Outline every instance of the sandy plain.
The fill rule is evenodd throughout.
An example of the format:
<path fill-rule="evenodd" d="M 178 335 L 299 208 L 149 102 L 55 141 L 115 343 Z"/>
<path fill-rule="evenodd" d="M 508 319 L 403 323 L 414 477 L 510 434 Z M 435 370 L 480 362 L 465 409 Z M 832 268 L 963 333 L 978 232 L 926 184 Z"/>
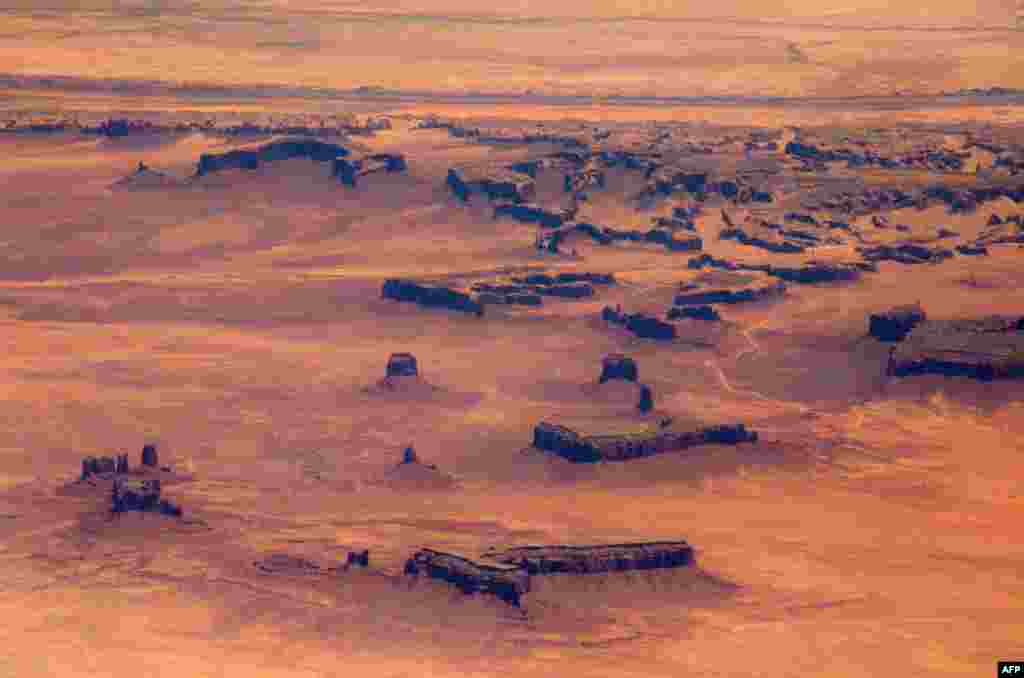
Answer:
<path fill-rule="evenodd" d="M 668 345 L 640 340 L 599 320 L 604 304 L 662 315 L 679 284 L 697 277 L 684 255 L 655 247 L 572 242 L 577 259 L 536 252 L 536 227 L 493 218 L 485 205 L 459 205 L 443 183 L 456 161 L 513 162 L 554 150 L 544 146 L 491 146 L 412 126 L 427 112 L 483 124 L 611 127 L 645 134 L 653 120 L 703 140 L 796 126 L 817 135 L 890 130 L 907 144 L 922 136 L 998 135 L 1007 146 L 1022 145 L 1020 102 L 930 98 L 843 102 L 838 96 L 1020 84 L 1020 38 L 1010 2 L 894 8 L 791 6 L 786 16 L 763 16 L 752 2 L 706 8 L 629 3 L 558 7 L 494 6 L 486 18 L 454 0 L 417 11 L 378 4 L 235 3 L 215 16 L 142 2 L 134 13 L 13 1 L 4 7 L 0 59 L 17 78 L 50 74 L 127 79 L 177 80 L 345 88 L 371 84 L 408 90 L 665 95 L 744 94 L 833 96 L 832 100 L 668 104 L 446 99 L 111 92 L 90 79 L 84 88 L 20 86 L 5 89 L 4 118 L 299 119 L 312 123 L 348 112 L 390 115 L 394 129 L 342 142 L 355 148 L 406 154 L 408 173 L 376 176 L 354 189 L 339 185 L 322 164 L 296 159 L 189 181 L 199 153 L 223 151 L 234 143 L 202 132 L 110 139 L 77 134 L 0 133 L 0 313 L 6 350 L 0 356 L 0 676 L 409 676 L 579 676 L 583 677 L 991 675 L 997 660 L 1024 656 L 1023 392 L 1020 384 L 939 377 L 885 378 L 886 349 L 864 336 L 869 312 L 921 300 L 932 318 L 1024 313 L 1024 255 L 1015 244 L 925 267 L 886 263 L 853 285 L 793 285 L 781 302 L 727 307 L 720 335 L 683 322 L 681 339 Z M 401 574 L 404 559 L 420 546 L 471 553 L 496 545 L 639 541 L 685 539 L 697 547 L 698 569 L 538 578 L 522 609 Z M 575 465 L 529 447 L 534 424 L 548 416 L 625 423 L 636 420 L 628 395 L 592 391 L 604 354 L 633 355 L 662 415 L 708 422 L 742 421 L 762 434 L 756 446 L 698 448 L 622 463 Z M 380 299 L 385 278 L 488 277 L 535 270 L 614 272 L 621 283 L 584 302 L 547 300 L 541 309 L 496 308 L 479 318 Z M 139 513 L 108 521 L 105 496 L 65 492 L 85 454 L 128 452 L 134 464 L 144 441 L 158 441 L 163 459 L 191 476 L 166 490 L 186 511 L 186 521 Z M 672 197 L 643 212 L 626 198 L 642 184 L 635 173 L 615 172 L 586 208 L 593 220 L 637 229 L 678 204 Z M 926 238 L 941 224 L 974 238 L 990 216 L 1021 209 L 1005 199 L 958 216 L 936 207 L 888 214 Z M 790 264 L 853 253 L 844 246 L 804 255 L 773 255 L 716 237 L 722 220 L 712 208 L 695 221 L 709 254 L 748 261 Z M 280 552 L 330 567 L 356 548 L 370 548 L 371 568 L 314 576 L 261 572 L 253 563 Z M 393 351 L 412 351 L 433 391 L 388 393 L 372 389 Z M 866 185 L 972 184 L 973 174 L 865 170 L 856 174 Z M 403 447 L 411 443 L 452 482 L 433 484 L 393 473 Z M 182 181 L 171 187 L 116 187 L 141 162 Z M 791 176 L 771 214 L 797 207 L 805 186 Z M 269 42 L 247 51 L 256 24 Z M 938 44 L 954 58 L 929 61 Z M 496 32 L 511 45 L 495 56 Z M 742 152 L 712 162 L 743 163 Z"/>

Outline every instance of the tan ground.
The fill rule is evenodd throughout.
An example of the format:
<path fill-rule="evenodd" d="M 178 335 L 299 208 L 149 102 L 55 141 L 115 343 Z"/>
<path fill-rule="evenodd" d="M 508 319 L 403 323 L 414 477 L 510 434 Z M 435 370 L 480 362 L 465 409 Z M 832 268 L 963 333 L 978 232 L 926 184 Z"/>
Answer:
<path fill-rule="evenodd" d="M 117 78 L 348 88 L 364 86 L 437 91 L 533 92 L 558 94 L 842 96 L 954 90 L 964 87 L 1024 87 L 1022 11 L 1014 0 L 936 1 L 903 4 L 871 0 L 769 3 L 739 0 L 722 3 L 676 2 L 543 2 L 536 0 L 482 4 L 465 0 L 357 3 L 322 0 L 245 0 L 238 2 L 173 3 L 136 0 L 116 4 L 59 0 L 41 5 L 33 0 L 13 0 L 0 9 L 0 65 L 8 73 Z"/>
<path fill-rule="evenodd" d="M 649 246 L 601 248 L 579 241 L 579 262 L 539 256 L 532 248 L 534 230 L 452 202 L 441 182 L 454 160 L 522 157 L 522 149 L 495 151 L 401 125 L 366 142 L 372 148 L 407 153 L 409 175 L 372 178 L 357 190 L 340 187 L 322 166 L 301 159 L 171 187 L 111 190 L 140 161 L 181 179 L 216 141 L 197 135 L 155 146 L 57 136 L 0 136 L 2 335 L 0 419 L 0 676 L 139 676 L 582 676 L 586 677 L 987 675 L 997 660 L 1024 656 L 1024 551 L 1021 387 L 926 378 L 884 383 L 884 349 L 863 338 L 869 311 L 921 299 L 932 317 L 1024 312 L 1022 253 L 1012 245 L 931 268 L 882 264 L 880 273 L 847 287 L 794 287 L 779 304 L 725 310 L 727 330 L 710 349 L 697 334 L 667 348 L 629 338 L 597 318 L 604 303 L 663 313 L 678 282 L 696 277 L 683 256 Z M 398 576 L 404 558 L 419 546 L 474 552 L 490 545 L 681 539 L 696 545 L 701 570 L 539 579 L 523 610 Z M 576 466 L 527 449 L 534 423 L 547 416 L 635 421 L 616 393 L 592 391 L 602 356 L 614 350 L 633 354 L 662 414 L 711 422 L 743 421 L 762 433 L 762 443 L 736 449 L 710 447 L 626 463 Z M 586 302 L 548 301 L 540 311 L 497 310 L 480 319 L 380 300 L 385 277 L 499 272 L 528 267 L 615 272 L 623 283 Z M 136 514 L 105 523 L 102 498 L 59 495 L 85 454 L 129 451 L 133 464 L 145 439 L 160 440 L 163 457 L 197 478 L 167 489 L 193 523 Z M 370 548 L 372 570 L 321 578 L 262 574 L 251 563 L 276 552 L 334 565 L 349 548 Z M 412 351 L 435 390 L 387 393 L 372 389 L 394 351 Z M 892 216 L 926 235 L 939 219 L 967 236 L 992 212 L 965 217 L 914 212 Z M 409 442 L 453 483 L 390 472 Z M 714 240 L 715 209 L 697 223 L 714 255 L 765 258 L 738 244 Z M 596 114 L 635 123 L 643 113 L 607 107 Z M 610 200 L 593 207 L 598 217 L 625 213 Z M 529 118 L 537 109 L 495 111 L 494 115 Z M 887 124 L 929 113 L 888 113 Z M 994 3 L 978 16 L 995 23 L 999 15 Z M 949 119 L 969 119 L 971 110 L 948 109 Z M 724 117 L 753 114 L 720 106 Z"/>

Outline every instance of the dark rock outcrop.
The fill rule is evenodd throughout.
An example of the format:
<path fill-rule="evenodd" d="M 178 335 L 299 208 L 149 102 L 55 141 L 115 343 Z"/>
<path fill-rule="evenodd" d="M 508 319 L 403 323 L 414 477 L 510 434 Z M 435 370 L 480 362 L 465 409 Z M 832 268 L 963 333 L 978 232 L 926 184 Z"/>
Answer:
<path fill-rule="evenodd" d="M 725 240 L 734 240 L 742 244 L 759 248 L 776 253 L 799 253 L 805 251 L 806 246 L 785 240 L 769 240 L 749 234 L 741 228 L 737 227 L 723 229 L 719 234 L 719 238 Z"/>
<path fill-rule="evenodd" d="M 782 281 L 774 284 L 760 287 L 748 287 L 737 289 L 715 289 L 679 294 L 674 299 L 674 305 L 679 306 L 696 306 L 712 304 L 733 304 L 759 301 L 776 298 L 785 294 L 786 286 Z"/>
<path fill-rule="evenodd" d="M 622 461 L 707 444 L 737 444 L 745 442 L 756 442 L 758 438 L 756 432 L 748 431 L 743 424 L 705 427 L 689 431 L 673 431 L 661 430 L 647 434 L 583 436 L 568 428 L 542 421 L 534 430 L 533 446 L 556 454 L 575 463 L 590 463 L 598 461 Z"/>
<path fill-rule="evenodd" d="M 621 354 L 611 354 L 602 359 L 602 371 L 599 379 L 599 383 L 604 383 L 610 380 L 615 379 L 636 382 L 638 378 L 638 368 L 634 359 Z"/>
<path fill-rule="evenodd" d="M 675 320 L 687 318 L 708 321 L 721 321 L 721 316 L 713 307 L 705 305 L 695 306 L 674 307 L 670 309 L 667 314 L 668 320 Z"/>
<path fill-rule="evenodd" d="M 401 154 L 373 154 L 367 156 L 348 158 L 336 158 L 333 165 L 332 172 L 344 184 L 355 187 L 360 177 L 375 173 L 384 172 L 391 173 L 404 172 L 407 167 L 405 159 Z"/>
<path fill-rule="evenodd" d="M 881 313 L 869 315 L 869 335 L 882 341 L 895 342 L 903 340 L 916 325 L 926 320 L 926 314 L 920 306 L 915 304 L 897 307 Z"/>
<path fill-rule="evenodd" d="M 896 376 L 907 376 L 919 374 L 938 374 L 968 377 L 984 381 L 1005 378 L 1024 378 L 1024 339 L 1020 319 L 1001 316 L 992 316 L 984 318 L 940 321 L 926 320 L 918 324 L 892 352 L 887 373 Z"/>
<path fill-rule="evenodd" d="M 657 340 L 670 341 L 676 338 L 676 330 L 674 326 L 657 318 L 640 313 L 635 314 L 621 313 L 610 307 L 605 307 L 602 311 L 602 319 L 615 324 L 625 325 L 626 329 L 640 337 Z"/>
<path fill-rule="evenodd" d="M 857 248 L 861 255 L 868 261 L 893 261 L 898 263 L 907 264 L 939 263 L 954 256 L 952 251 L 944 248 L 931 248 L 911 243 L 902 243 L 895 245 L 880 245 Z"/>
<path fill-rule="evenodd" d="M 82 459 L 81 479 L 83 480 L 93 475 L 124 473 L 128 472 L 127 454 L 113 457 L 103 457 L 87 456 Z"/>
<path fill-rule="evenodd" d="M 196 176 L 204 176 L 214 172 L 230 169 L 257 169 L 261 163 L 300 157 L 307 157 L 315 161 L 326 162 L 349 155 L 349 151 L 341 146 L 324 142 L 314 139 L 300 139 L 296 140 L 283 140 L 264 145 L 252 150 L 235 150 L 220 154 L 204 154 L 200 157 L 196 171 Z"/>
<path fill-rule="evenodd" d="M 168 501 L 161 499 L 161 485 L 159 479 L 126 479 L 116 478 L 112 490 L 112 512 L 119 513 L 129 511 L 156 512 L 172 516 L 180 517 L 183 513 L 179 507 Z"/>
<path fill-rule="evenodd" d="M 482 304 L 467 294 L 445 287 L 423 285 L 412 281 L 399 279 L 389 279 L 383 284 L 382 297 L 404 302 L 413 302 L 426 307 L 441 307 L 467 313 L 473 313 L 479 316 L 483 316 L 484 308 Z"/>
<path fill-rule="evenodd" d="M 467 166 L 450 168 L 446 182 L 451 191 L 461 200 L 466 201 L 472 193 L 482 194 L 491 200 L 504 200 L 516 203 L 527 202 L 535 193 L 534 180 L 526 174 L 499 167 L 486 167 Z"/>
<path fill-rule="evenodd" d="M 483 557 L 508 565 L 516 565 L 532 576 L 562 573 L 581 574 L 687 567 L 695 564 L 695 551 L 686 541 L 613 544 L 589 546 L 527 546 L 501 550 L 489 550 Z"/>
<path fill-rule="evenodd" d="M 466 594 L 481 593 L 493 595 L 518 608 L 522 596 L 530 591 L 530 579 L 528 574 L 519 567 L 485 565 L 457 555 L 429 549 L 421 549 L 407 560 L 404 570 L 407 575 L 424 574 L 431 578 L 446 581 L 456 586 Z"/>
<path fill-rule="evenodd" d="M 547 228 L 558 228 L 575 216 L 574 210 L 568 210 L 554 211 L 545 209 L 537 205 L 512 202 L 497 204 L 494 208 L 494 218 L 507 217 L 525 223 L 535 223 Z"/>
<path fill-rule="evenodd" d="M 364 568 L 369 566 L 369 553 L 368 549 L 357 551 L 347 553 L 346 563 L 346 567 L 362 567 Z"/>
<path fill-rule="evenodd" d="M 416 357 L 409 353 L 402 352 L 390 354 L 386 367 L 386 377 L 418 376 L 418 367 Z"/>
<path fill-rule="evenodd" d="M 646 413 L 653 409 L 654 404 L 653 397 L 653 393 L 651 389 L 648 385 L 641 385 L 641 390 L 637 407 L 641 413 Z"/>
<path fill-rule="evenodd" d="M 987 256 L 989 253 L 986 246 L 977 244 L 963 244 L 955 247 L 956 252 L 964 256 Z"/>
<path fill-rule="evenodd" d="M 158 456 L 156 445 L 152 444 L 148 444 L 143 447 L 141 455 L 141 463 L 143 466 L 156 467 L 159 465 Z"/>

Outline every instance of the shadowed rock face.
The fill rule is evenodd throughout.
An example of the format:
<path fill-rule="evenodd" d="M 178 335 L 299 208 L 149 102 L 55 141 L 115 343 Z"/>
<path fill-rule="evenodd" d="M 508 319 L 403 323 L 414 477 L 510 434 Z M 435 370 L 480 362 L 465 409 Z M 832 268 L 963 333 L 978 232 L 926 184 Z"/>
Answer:
<path fill-rule="evenodd" d="M 406 171 L 407 166 L 404 156 L 400 154 L 374 154 L 356 158 L 334 158 L 332 173 L 344 184 L 355 187 L 360 177 L 375 173 L 384 172 L 393 173 Z"/>
<path fill-rule="evenodd" d="M 158 479 L 139 480 L 135 479 L 119 479 L 115 480 L 112 492 L 112 512 L 119 513 L 127 511 L 156 512 L 172 516 L 181 516 L 182 512 L 180 508 L 168 501 L 160 499 L 161 485 Z"/>
<path fill-rule="evenodd" d="M 530 590 L 529 574 L 517 567 L 483 565 L 461 556 L 423 548 L 412 555 L 406 562 L 404 573 L 411 575 L 423 574 L 431 578 L 446 581 L 456 586 L 466 594 L 470 594 L 478 592 L 493 595 L 516 607 L 520 606 L 520 597 Z"/>
<path fill-rule="evenodd" d="M 350 552 L 347 554 L 346 565 L 349 567 L 368 567 L 369 563 L 369 550 L 362 550 L 360 551 Z"/>
<path fill-rule="evenodd" d="M 467 294 L 444 287 L 429 286 L 402 279 L 389 279 L 383 284 L 382 297 L 405 302 L 413 302 L 426 307 L 442 307 L 468 313 L 473 313 L 479 316 L 483 316 L 483 306 L 479 301 L 475 300 Z"/>
<path fill-rule="evenodd" d="M 706 321 L 718 321 L 722 319 L 720 315 L 712 306 L 703 305 L 701 306 L 674 307 L 668 310 L 667 316 L 669 320 L 675 320 L 685 318 L 696 319 Z"/>
<path fill-rule="evenodd" d="M 780 282 L 773 285 L 761 287 L 751 287 L 740 289 L 717 289 L 676 295 L 673 302 L 677 306 L 689 306 L 713 304 L 731 304 L 751 302 L 780 297 L 785 294 L 786 288 L 784 283 Z"/>
<path fill-rule="evenodd" d="M 869 335 L 883 341 L 893 342 L 900 341 L 918 324 L 926 319 L 926 315 L 919 305 L 911 305 L 894 308 L 882 313 L 872 314 L 869 318 Z"/>
<path fill-rule="evenodd" d="M 812 261 L 800 267 L 781 267 L 764 264 L 759 265 L 741 264 L 723 259 L 718 259 L 705 253 L 688 261 L 688 268 L 697 270 L 708 267 L 734 271 L 744 270 L 753 271 L 760 271 L 788 282 L 805 284 L 858 281 L 864 272 L 877 272 L 877 265 L 872 262 L 822 262 Z"/>
<path fill-rule="evenodd" d="M 787 241 L 775 241 L 763 239 L 749 234 L 739 227 L 733 227 L 722 230 L 719 235 L 719 238 L 725 240 L 735 240 L 743 244 L 760 248 L 775 253 L 799 253 L 805 251 L 806 246 Z"/>
<path fill-rule="evenodd" d="M 499 199 L 517 203 L 528 201 L 535 194 L 535 183 L 529 175 L 504 168 L 494 167 L 485 168 L 479 167 L 457 167 L 449 169 L 446 184 L 460 200 L 466 201 L 472 193 L 484 194 L 488 199 L 495 200 Z"/>
<path fill-rule="evenodd" d="M 903 243 L 896 245 L 880 245 L 858 249 L 862 256 L 869 261 L 892 261 L 904 264 L 938 263 L 954 256 L 951 250 L 943 248 L 937 248 L 931 249 L 923 246 L 910 243 Z"/>
<path fill-rule="evenodd" d="M 638 378 L 638 369 L 636 363 L 632 358 L 619 354 L 612 354 L 605 357 L 602 362 L 602 371 L 599 379 L 599 383 L 604 383 L 612 379 L 619 379 L 632 382 L 636 382 Z"/>
<path fill-rule="evenodd" d="M 261 146 L 254 150 L 235 150 L 220 154 L 204 154 L 200 157 L 195 176 L 203 176 L 211 173 L 228 169 L 257 169 L 261 163 L 300 157 L 306 157 L 321 162 L 332 161 L 336 158 L 348 155 L 349 151 L 343 147 L 313 139 L 304 139 L 300 140 L 283 140 Z"/>
<path fill-rule="evenodd" d="M 517 565 L 531 575 L 540 575 L 560 573 L 585 574 L 686 567 L 694 565 L 695 561 L 694 549 L 684 541 L 616 544 L 588 546 L 527 546 L 498 551 L 488 551 L 483 557 L 508 565 Z"/>
<path fill-rule="evenodd" d="M 640 337 L 665 341 L 670 341 L 676 338 L 676 330 L 674 326 L 658 319 L 641 313 L 635 314 L 621 313 L 610 307 L 605 307 L 602 311 L 602 317 L 605 321 L 615 324 L 624 325 L 626 329 Z"/>
<path fill-rule="evenodd" d="M 524 204 L 512 202 L 497 204 L 494 209 L 494 218 L 507 217 L 525 223 L 535 223 L 548 228 L 556 228 L 561 226 L 567 221 L 575 217 L 574 210 L 552 211 L 533 204 Z"/>
<path fill-rule="evenodd" d="M 418 367 L 416 359 L 411 353 L 394 353 L 389 357 L 386 369 L 386 377 L 411 376 L 418 376 Z"/>
<path fill-rule="evenodd" d="M 637 407 L 641 413 L 646 413 L 652 410 L 654 405 L 653 398 L 653 393 L 651 389 L 648 385 L 641 385 L 641 391 Z"/>
<path fill-rule="evenodd" d="M 568 428 L 547 422 L 542 422 L 535 427 L 533 446 L 557 454 L 575 463 L 590 463 L 603 460 L 618 461 L 648 456 L 705 444 L 737 444 L 745 442 L 757 442 L 757 432 L 748 431 L 743 424 L 711 426 L 689 431 L 678 432 L 666 431 L 637 435 L 582 436 Z"/>
<path fill-rule="evenodd" d="M 85 479 L 93 475 L 118 473 L 116 474 L 128 473 L 129 469 L 127 455 L 120 455 L 115 457 L 99 457 L 87 456 L 82 459 L 82 466 L 81 479 Z"/>
<path fill-rule="evenodd" d="M 888 374 L 895 376 L 908 376 L 922 374 L 938 374 L 967 377 L 985 381 L 1006 378 L 1024 378 L 1024 336 L 1019 318 L 992 316 L 984 318 L 961 320 L 926 320 L 919 322 L 893 351 L 888 366 Z"/>

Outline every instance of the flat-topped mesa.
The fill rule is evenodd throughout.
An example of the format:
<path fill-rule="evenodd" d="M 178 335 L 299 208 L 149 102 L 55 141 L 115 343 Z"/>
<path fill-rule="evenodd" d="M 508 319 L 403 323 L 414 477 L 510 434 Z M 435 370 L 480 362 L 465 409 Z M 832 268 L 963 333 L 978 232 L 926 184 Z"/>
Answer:
<path fill-rule="evenodd" d="M 482 316 L 484 312 L 484 306 L 469 295 L 446 287 L 423 285 L 412 281 L 400 279 L 390 279 L 385 281 L 382 291 L 382 297 L 405 302 L 413 302 L 426 307 L 441 307 Z"/>
<path fill-rule="evenodd" d="M 639 337 L 657 340 L 670 341 L 676 338 L 676 327 L 655 317 L 641 313 L 631 314 L 622 312 L 607 306 L 602 310 L 602 317 L 605 321 L 615 324 L 622 325 L 628 330 Z"/>
<path fill-rule="evenodd" d="M 168 501 L 161 499 L 161 485 L 158 479 L 118 479 L 114 481 L 112 492 L 112 512 L 117 513 L 122 513 L 127 511 L 156 512 L 172 516 L 181 516 L 182 512 L 180 508 Z"/>
<path fill-rule="evenodd" d="M 919 304 L 896 307 L 880 313 L 869 315 L 869 335 L 881 341 L 892 342 L 902 341 L 911 331 L 915 326 L 927 319 L 926 314 Z"/>
<path fill-rule="evenodd" d="M 614 285 L 616 281 L 613 273 L 571 272 L 563 272 L 553 275 L 539 273 L 525 276 L 511 278 L 514 282 L 527 285 L 551 286 L 560 284 L 587 283 L 602 285 Z"/>
<path fill-rule="evenodd" d="M 858 248 L 859 253 L 867 260 L 872 262 L 883 261 L 891 261 L 903 264 L 922 264 L 927 263 L 936 264 L 954 256 L 951 250 L 944 248 L 931 248 L 911 243 L 901 243 L 894 245 L 880 245 Z"/>
<path fill-rule="evenodd" d="M 719 234 L 719 238 L 723 240 L 734 240 L 742 244 L 760 248 L 775 253 L 799 253 L 803 252 L 807 249 L 806 245 L 795 243 L 788 240 L 771 240 L 751 235 L 739 227 L 730 227 L 722 230 Z"/>
<path fill-rule="evenodd" d="M 693 306 L 713 304 L 734 304 L 759 301 L 781 297 L 785 294 L 787 288 L 784 282 L 780 281 L 773 284 L 756 287 L 749 287 L 737 289 L 720 288 L 680 294 L 675 296 L 674 301 L 675 306 Z"/>
<path fill-rule="evenodd" d="M 392 173 L 403 172 L 408 168 L 404 156 L 400 154 L 386 154 L 382 153 L 348 158 L 335 158 L 333 163 L 332 174 L 337 177 L 342 183 L 353 187 L 357 185 L 359 178 L 375 173 L 383 172 Z"/>
<path fill-rule="evenodd" d="M 502 167 L 488 166 L 469 166 L 454 167 L 449 169 L 446 182 L 448 186 L 456 197 L 466 202 L 471 194 L 482 194 L 490 200 L 504 200 L 516 203 L 525 202 L 533 198 L 535 191 L 535 182 L 529 175 Z"/>
<path fill-rule="evenodd" d="M 482 557 L 508 565 L 517 565 L 531 575 L 541 575 L 561 573 L 582 574 L 689 567 L 695 564 L 694 548 L 684 541 L 612 544 L 587 546 L 525 546 L 502 550 L 489 550 Z"/>
<path fill-rule="evenodd" d="M 708 254 L 703 254 L 688 260 L 688 268 L 698 270 L 708 267 L 734 271 L 760 271 L 784 281 L 800 284 L 847 282 L 858 280 L 866 272 L 877 272 L 877 265 L 873 262 L 830 262 L 810 261 L 799 267 L 774 266 L 769 264 L 744 264 L 716 258 Z"/>
<path fill-rule="evenodd" d="M 494 207 L 493 218 L 507 217 L 523 223 L 538 224 L 543 227 L 550 228 L 558 228 L 575 217 L 576 211 L 573 207 L 560 210 L 549 210 L 532 203 L 509 202 L 498 202 Z"/>
<path fill-rule="evenodd" d="M 813 261 L 799 267 L 781 267 L 769 265 L 762 269 L 768 274 L 788 282 L 803 284 L 851 282 L 859 280 L 864 272 L 871 271 L 877 271 L 877 266 L 870 262 L 837 263 Z"/>
<path fill-rule="evenodd" d="M 894 376 L 908 376 L 922 374 L 937 374 L 968 377 L 984 381 L 995 379 L 1024 379 L 1024 323 L 1017 317 L 992 316 L 983 318 L 956 320 L 925 320 L 917 324 L 891 354 L 887 372 Z"/>
<path fill-rule="evenodd" d="M 598 461 L 619 461 L 638 458 L 671 451 L 675 451 L 706 444 L 727 444 L 732 445 L 748 442 L 755 442 L 759 439 L 756 432 L 747 430 L 743 424 L 708 426 L 689 431 L 661 431 L 644 434 L 584 436 L 566 427 L 542 421 L 534 429 L 533 447 L 552 452 L 574 463 L 590 463 Z"/>
<path fill-rule="evenodd" d="M 239 149 L 220 154 L 204 154 L 200 156 L 196 171 L 196 176 L 203 176 L 211 173 L 228 169 L 257 169 L 261 163 L 300 157 L 307 157 L 318 162 L 328 162 L 349 154 L 348 150 L 338 145 L 312 139 L 289 139 L 269 143 L 254 149 Z"/>
<path fill-rule="evenodd" d="M 670 230 L 656 229 L 652 229 L 643 234 L 645 241 L 662 245 L 671 251 L 698 251 L 703 249 L 703 239 L 696 235 L 679 238 Z"/>
<path fill-rule="evenodd" d="M 413 554 L 406 562 L 405 573 L 409 575 L 423 574 L 431 578 L 446 581 L 456 586 L 466 594 L 470 594 L 478 592 L 493 595 L 515 607 L 519 607 L 521 596 L 530 591 L 530 578 L 528 573 L 518 567 L 488 565 L 479 563 L 457 555 L 429 549 L 421 549 Z"/>
<path fill-rule="evenodd" d="M 721 320 L 721 316 L 712 306 L 706 305 L 695 306 L 673 307 L 668 310 L 667 316 L 668 320 L 693 319 L 712 322 Z"/>
<path fill-rule="evenodd" d="M 386 377 L 395 377 L 418 376 L 418 367 L 416 358 L 410 353 L 401 352 L 391 354 L 386 365 Z"/>
<path fill-rule="evenodd" d="M 602 371 L 599 378 L 599 383 L 604 383 L 610 380 L 615 379 L 636 382 L 638 378 L 638 368 L 634 359 L 621 354 L 611 354 L 603 358 L 602 363 Z"/>

